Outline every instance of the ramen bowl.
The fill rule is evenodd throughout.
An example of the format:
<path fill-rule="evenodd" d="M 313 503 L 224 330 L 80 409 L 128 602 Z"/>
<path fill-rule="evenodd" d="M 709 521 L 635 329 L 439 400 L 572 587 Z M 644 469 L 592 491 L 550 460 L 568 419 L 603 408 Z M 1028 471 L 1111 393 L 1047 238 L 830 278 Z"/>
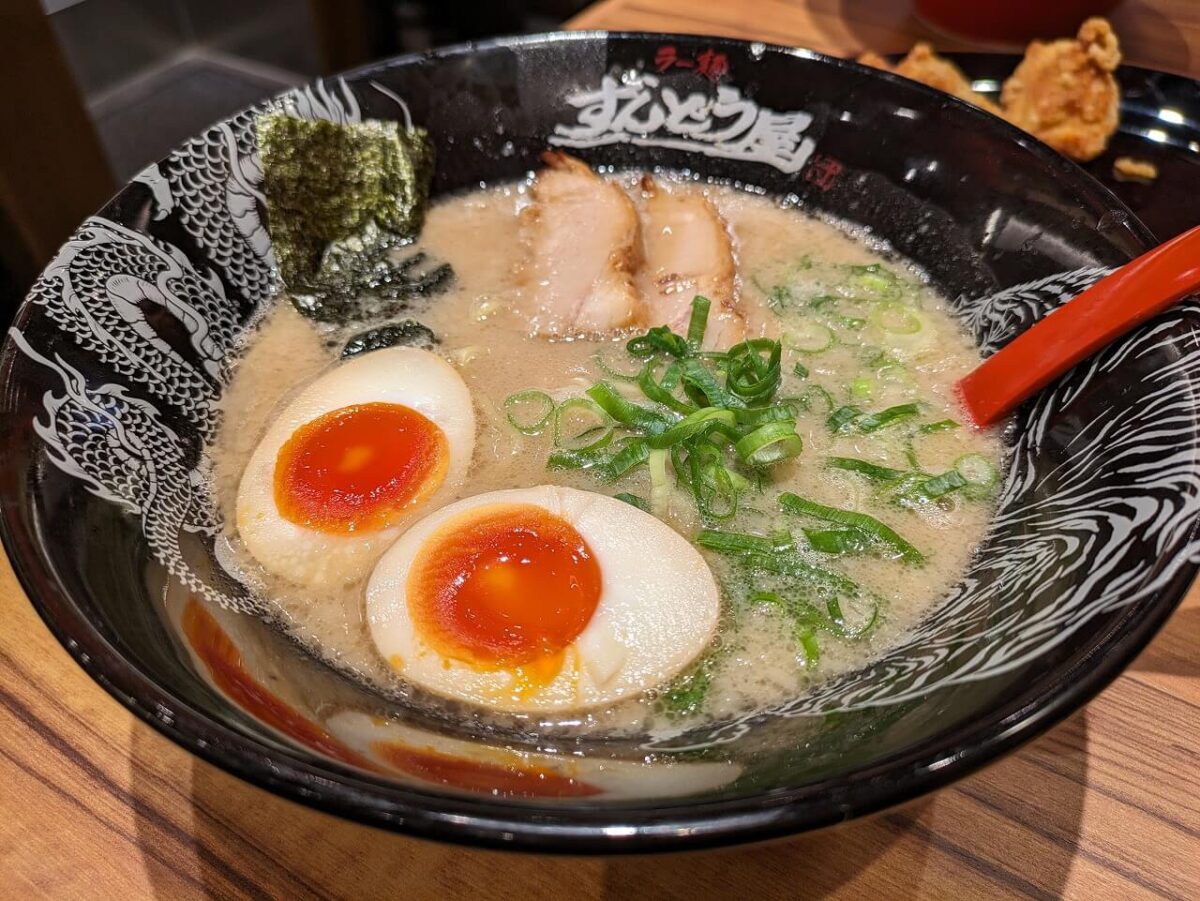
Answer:
<path fill-rule="evenodd" d="M 341 122 L 386 118 L 426 125 L 436 145 L 435 196 L 524 177 L 548 147 L 566 150 L 599 167 L 680 170 L 777 196 L 854 225 L 921 266 L 986 355 L 1102 275 L 1153 245 L 1155 239 L 1114 197 L 1074 165 L 997 118 L 913 82 L 807 51 L 702 37 L 584 33 L 496 41 L 396 59 L 307 86 L 218 123 L 144 171 L 77 231 L 49 265 L 18 312 L 0 355 L 3 539 L 21 583 L 47 624 L 90 675 L 137 715 L 191 752 L 261 787 L 345 817 L 430 838 L 539 851 L 602 852 L 672 850 L 762 839 L 821 827 L 898 804 L 951 782 L 1045 730 L 1094 696 L 1138 653 L 1179 602 L 1194 575 L 1199 481 L 1196 393 L 1200 308 L 1187 301 L 1113 345 L 1023 406 L 1006 433 L 1009 452 L 995 519 L 968 571 L 915 630 L 872 662 L 779 705 L 671 734 L 565 739 L 535 728 L 503 729 L 465 712 L 437 715 L 377 696 L 312 658 L 259 615 L 252 595 L 223 565 L 202 455 L 239 337 L 277 290 L 253 122 L 267 108 Z"/>

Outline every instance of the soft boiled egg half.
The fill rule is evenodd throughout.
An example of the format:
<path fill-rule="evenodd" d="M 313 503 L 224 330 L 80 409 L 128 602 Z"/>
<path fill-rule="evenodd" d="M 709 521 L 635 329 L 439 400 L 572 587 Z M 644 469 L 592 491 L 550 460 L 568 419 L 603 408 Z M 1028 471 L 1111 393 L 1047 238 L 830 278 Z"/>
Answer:
<path fill-rule="evenodd" d="M 555 711 L 608 704 L 661 685 L 693 662 L 714 638 L 719 614 L 719 588 L 705 560 L 690 543 L 656 517 L 612 497 L 556 485 L 484 493 L 444 507 L 410 527 L 379 561 L 368 582 L 366 603 L 369 626 L 376 648 L 400 676 L 444 696 L 511 711 Z"/>
<path fill-rule="evenodd" d="M 377 350 L 340 365 L 301 391 L 276 418 L 256 448 L 244 472 L 237 495 L 236 524 L 245 547 L 268 572 L 306 586 L 329 587 L 355 581 L 366 575 L 380 554 L 422 510 L 445 502 L 462 482 L 471 461 L 475 437 L 475 422 L 470 392 L 457 372 L 436 354 L 407 346 Z"/>

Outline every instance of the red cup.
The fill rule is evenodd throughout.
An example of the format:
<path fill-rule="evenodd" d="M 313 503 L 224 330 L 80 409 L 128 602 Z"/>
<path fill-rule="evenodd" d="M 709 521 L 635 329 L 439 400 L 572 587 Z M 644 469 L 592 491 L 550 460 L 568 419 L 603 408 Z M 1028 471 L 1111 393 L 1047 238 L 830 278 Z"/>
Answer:
<path fill-rule="evenodd" d="M 1001 43 L 1023 43 L 1035 38 L 1049 39 L 1073 36 L 1082 22 L 1090 16 L 1108 14 L 1121 0 L 916 0 L 916 13 L 927 24 L 950 35 L 970 41 Z"/>

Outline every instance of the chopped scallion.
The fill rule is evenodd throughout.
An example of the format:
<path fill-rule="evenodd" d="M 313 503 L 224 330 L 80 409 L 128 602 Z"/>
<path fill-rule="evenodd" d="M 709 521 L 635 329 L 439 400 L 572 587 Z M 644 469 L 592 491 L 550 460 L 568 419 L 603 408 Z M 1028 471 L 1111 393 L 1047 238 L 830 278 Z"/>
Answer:
<path fill-rule="evenodd" d="M 710 299 L 698 295 L 693 298 L 687 336 L 687 343 L 693 348 L 699 348 L 703 341 L 711 305 Z"/>
<path fill-rule="evenodd" d="M 691 399 L 702 406 L 734 408 L 745 406 L 742 402 L 724 389 L 713 374 L 700 359 L 690 358 L 681 361 L 681 376 L 685 391 Z"/>
<path fill-rule="evenodd" d="M 790 347 L 799 352 L 811 354 L 820 353 L 831 348 L 835 341 L 834 332 L 826 326 L 815 322 L 806 321 L 784 333 L 783 341 Z"/>
<path fill-rule="evenodd" d="M 652 449 L 667 448 L 703 432 L 711 431 L 714 426 L 721 424 L 731 427 L 736 423 L 735 411 L 714 407 L 706 407 L 692 413 L 660 433 L 649 438 L 649 444 Z"/>
<path fill-rule="evenodd" d="M 644 499 L 637 495 L 631 493 L 623 492 L 614 495 L 614 498 L 620 500 L 646 512 L 650 512 L 650 504 Z"/>
<path fill-rule="evenodd" d="M 887 482 L 896 481 L 905 475 L 904 471 L 883 466 L 859 459 L 842 457 L 832 457 L 826 460 L 826 465 L 838 469 L 854 472 L 874 481 Z"/>
<path fill-rule="evenodd" d="M 603 473 L 604 477 L 610 480 L 614 480 L 622 476 L 635 467 L 647 461 L 651 452 L 647 440 L 639 438 L 624 439 L 622 448 L 606 462 Z"/>
<path fill-rule="evenodd" d="M 838 556 L 863 554 L 870 550 L 873 543 L 870 536 L 854 528 L 817 530 L 807 528 L 802 530 L 812 548 L 821 553 Z"/>
<path fill-rule="evenodd" d="M 666 430 L 672 422 L 667 416 L 652 409 L 628 401 L 605 382 L 599 382 L 586 391 L 587 395 L 616 422 L 647 434 L 654 435 Z"/>
<path fill-rule="evenodd" d="M 946 419 L 938 421 L 924 424 L 918 427 L 917 431 L 922 434 L 929 434 L 956 429 L 960 427 L 959 423 L 951 419 Z"/>
<path fill-rule="evenodd" d="M 603 350 L 600 350 L 592 357 L 598 369 L 610 377 L 619 381 L 631 382 L 637 380 L 639 374 L 639 370 L 631 371 L 623 371 L 607 359 L 607 356 Z"/>
<path fill-rule="evenodd" d="M 612 419 L 591 399 L 576 397 L 566 400 L 554 410 L 553 418 L 554 422 L 553 429 L 555 445 L 561 448 L 584 451 L 600 449 L 612 441 L 613 433 Z"/>
<path fill-rule="evenodd" d="M 827 418 L 826 422 L 829 430 L 835 434 L 850 431 L 863 412 L 858 406 L 847 405 L 834 410 Z"/>
<path fill-rule="evenodd" d="M 679 362 L 669 364 L 660 382 L 655 380 L 656 366 L 654 360 L 646 363 L 636 379 L 640 388 L 647 398 L 685 415 L 694 412 L 697 408 L 692 404 L 677 397 L 674 393 L 675 386 L 679 384 L 681 373 Z"/>
<path fill-rule="evenodd" d="M 650 473 L 651 485 L 650 509 L 658 515 L 667 512 L 672 488 L 669 479 L 667 471 L 668 451 L 661 449 L 651 449 L 648 459 L 648 468 Z"/>
<path fill-rule="evenodd" d="M 751 465 L 764 465 L 773 463 L 799 455 L 803 448 L 802 440 L 795 430 L 795 421 L 785 420 L 765 424 L 739 439 L 735 444 L 735 451 L 744 462 Z"/>
<path fill-rule="evenodd" d="M 795 515 L 802 515 L 850 527 L 865 533 L 875 540 L 892 548 L 905 562 L 916 563 L 923 562 L 924 557 L 921 552 L 884 523 L 867 514 L 827 506 L 800 497 L 790 492 L 784 492 L 779 497 L 779 505 L 784 512 Z"/>
<path fill-rule="evenodd" d="M 872 322 L 884 332 L 894 334 L 910 335 L 921 331 L 923 324 L 921 318 L 911 309 L 899 303 L 884 303 L 877 306 L 871 313 Z"/>
<path fill-rule="evenodd" d="M 760 403 L 770 398 L 778 388 L 781 380 L 781 346 L 779 342 L 768 339 L 753 339 L 734 346 L 728 351 L 725 363 L 726 371 L 726 387 L 731 394 L 748 403 Z"/>
<path fill-rule="evenodd" d="M 908 403 L 890 407 L 877 413 L 867 414 L 858 419 L 855 425 L 858 430 L 864 432 L 872 432 L 908 418 L 918 415 L 920 407 L 915 403 Z"/>
<path fill-rule="evenodd" d="M 968 497 L 974 499 L 981 499 L 989 497 L 993 494 L 998 483 L 1000 475 L 998 469 L 983 455 L 976 453 L 970 453 L 958 458 L 954 464 L 954 470 L 960 474 L 967 482 L 963 492 Z"/>
<path fill-rule="evenodd" d="M 905 505 L 928 503 L 967 486 L 968 482 L 958 471 L 952 469 L 939 475 L 927 478 L 897 492 L 896 500 Z"/>
<path fill-rule="evenodd" d="M 626 345 L 626 349 L 632 356 L 643 359 L 662 353 L 681 358 L 687 356 L 691 350 L 686 339 L 674 333 L 666 326 L 658 326 L 651 329 L 643 335 L 631 339 Z"/>
<path fill-rule="evenodd" d="M 503 404 L 508 422 L 520 433 L 526 435 L 537 435 L 543 430 L 555 411 L 555 403 L 549 394 L 538 390 L 527 390 L 514 393 L 506 398 Z"/>

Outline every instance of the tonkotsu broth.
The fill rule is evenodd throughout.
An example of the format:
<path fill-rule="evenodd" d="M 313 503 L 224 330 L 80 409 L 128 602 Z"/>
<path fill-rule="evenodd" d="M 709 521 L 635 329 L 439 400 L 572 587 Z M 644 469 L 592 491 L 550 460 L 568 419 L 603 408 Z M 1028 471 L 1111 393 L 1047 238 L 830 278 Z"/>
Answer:
<path fill-rule="evenodd" d="M 977 353 L 939 298 L 919 277 L 837 227 L 766 198 L 717 185 L 704 188 L 730 226 L 738 265 L 739 295 L 751 333 L 784 338 L 784 376 L 779 397 L 802 397 L 810 384 L 822 385 L 832 396 L 832 409 L 852 402 L 871 412 L 919 399 L 921 424 L 960 418 L 951 385 L 978 362 Z M 750 494 L 734 519 L 718 528 L 764 534 L 784 525 L 796 533 L 813 523 L 775 514 L 774 497 L 780 491 L 880 517 L 926 554 L 925 564 L 913 565 L 867 556 L 811 559 L 854 579 L 883 599 L 877 627 L 857 643 L 822 635 L 819 663 L 806 667 L 787 622 L 765 605 L 743 606 L 717 637 L 722 648 L 699 717 L 722 719 L 793 698 L 815 681 L 865 664 L 914 626 L 959 577 L 988 525 L 991 501 L 922 504 L 918 509 L 901 509 L 878 498 L 879 486 L 857 473 L 827 467 L 827 457 L 858 458 L 898 469 L 909 469 L 913 452 L 925 473 L 944 473 L 966 454 L 979 454 L 998 468 L 1001 453 L 998 435 L 959 427 L 904 439 L 912 428 L 834 436 L 826 423 L 829 405 L 810 388 L 811 409 L 796 419 L 805 447 L 799 457 L 776 468 L 775 481 L 761 496 Z M 561 401 L 610 376 L 596 365 L 597 350 L 627 370 L 636 370 L 621 341 L 552 341 L 529 337 L 527 323 L 513 310 L 521 253 L 517 215 L 525 200 L 524 186 L 505 186 L 447 199 L 431 208 L 417 248 L 453 265 L 457 277 L 451 290 L 409 311 L 441 340 L 436 349 L 456 366 L 474 395 L 479 428 L 471 473 L 458 495 L 464 497 L 495 489 L 553 483 L 608 493 L 650 494 L 646 466 L 614 484 L 603 484 L 585 471 L 547 471 L 551 437 L 522 435 L 506 421 L 502 404 L 513 392 L 539 388 Z M 315 654 L 392 695 L 407 693 L 372 645 L 364 617 L 362 582 L 318 595 L 267 576 L 241 547 L 232 527 L 238 483 L 246 462 L 281 402 L 334 363 L 345 338 L 376 323 L 362 322 L 342 331 L 312 324 L 283 300 L 271 309 L 251 337 L 223 399 L 223 423 L 212 449 L 216 500 L 226 526 L 231 567 L 273 604 L 286 628 Z M 606 729 L 653 729 L 662 712 L 651 695 L 563 721 Z M 690 495 L 676 490 L 664 519 L 689 538 L 702 526 Z M 705 552 L 719 579 L 740 594 L 742 575 L 721 555 Z M 824 340 L 812 316 L 833 323 L 838 342 L 820 352 L 809 352 Z M 875 272 L 851 269 L 876 264 L 900 277 L 882 282 Z M 903 300 L 855 299 L 882 287 Z M 809 371 L 803 380 L 793 373 L 798 362 Z M 632 196 L 636 176 L 622 177 Z"/>

